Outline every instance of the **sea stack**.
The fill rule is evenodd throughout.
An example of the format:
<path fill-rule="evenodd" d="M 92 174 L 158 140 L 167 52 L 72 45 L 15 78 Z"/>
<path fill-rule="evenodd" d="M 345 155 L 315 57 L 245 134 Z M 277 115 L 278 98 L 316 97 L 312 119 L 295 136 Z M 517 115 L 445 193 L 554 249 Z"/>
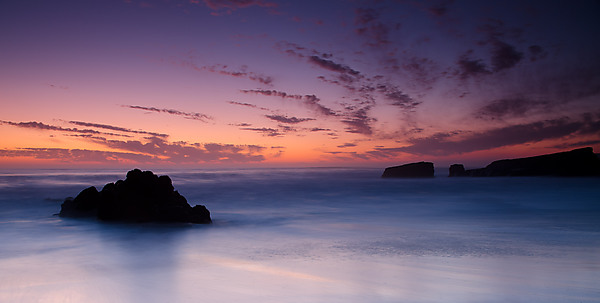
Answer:
<path fill-rule="evenodd" d="M 94 187 L 89 187 L 80 192 L 75 199 L 67 198 L 61 206 L 60 217 L 96 217 L 101 220 L 110 221 L 145 222 L 168 222 L 199 223 L 204 224 L 211 223 L 210 212 L 202 205 L 190 206 L 185 198 L 174 189 L 171 179 L 167 176 L 158 176 L 150 171 L 142 171 L 137 168 L 128 172 L 125 180 L 119 180 L 114 183 L 107 183 L 100 192 Z"/>
<path fill-rule="evenodd" d="M 411 163 L 398 166 L 390 167 L 386 168 L 383 174 L 382 173 L 382 178 L 430 178 L 434 177 L 434 168 L 433 163 L 429 162 L 418 162 L 416 163 Z"/>
<path fill-rule="evenodd" d="M 449 169 L 449 177 L 456 177 L 463 176 L 467 176 L 464 166 L 461 164 L 452 164 Z"/>

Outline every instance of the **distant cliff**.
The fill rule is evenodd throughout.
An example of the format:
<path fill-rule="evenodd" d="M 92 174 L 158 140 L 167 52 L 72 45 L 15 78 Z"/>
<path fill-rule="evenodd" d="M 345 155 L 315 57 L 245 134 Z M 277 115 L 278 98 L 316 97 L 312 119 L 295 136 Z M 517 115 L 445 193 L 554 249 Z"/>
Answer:
<path fill-rule="evenodd" d="M 450 167 L 449 177 L 471 176 L 476 177 L 513 176 L 600 176 L 600 160 L 591 147 L 587 147 L 569 151 L 531 157 L 512 159 L 508 159 L 495 161 L 484 168 L 465 170 L 463 164 L 455 164 Z"/>
<path fill-rule="evenodd" d="M 434 168 L 433 163 L 429 162 L 419 162 L 417 163 L 411 163 L 403 165 L 391 167 L 386 168 L 383 174 L 382 173 L 382 178 L 429 178 L 434 177 Z"/>

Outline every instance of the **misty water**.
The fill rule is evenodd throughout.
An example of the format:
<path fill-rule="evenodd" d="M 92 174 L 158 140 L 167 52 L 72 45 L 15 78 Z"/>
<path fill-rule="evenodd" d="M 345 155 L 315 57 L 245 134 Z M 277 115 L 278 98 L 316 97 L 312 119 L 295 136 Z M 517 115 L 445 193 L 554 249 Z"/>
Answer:
<path fill-rule="evenodd" d="M 441 176 L 431 179 L 380 179 L 381 169 L 255 169 L 233 170 L 154 170 L 158 175 L 169 174 L 175 187 L 192 205 L 203 204 L 210 210 L 214 223 L 210 225 L 176 224 L 121 224 L 57 217 L 62 200 L 91 185 L 101 188 L 104 184 L 125 178 L 126 171 L 26 170 L 0 172 L 0 302 L 600 302 L 600 178 L 449 178 Z"/>

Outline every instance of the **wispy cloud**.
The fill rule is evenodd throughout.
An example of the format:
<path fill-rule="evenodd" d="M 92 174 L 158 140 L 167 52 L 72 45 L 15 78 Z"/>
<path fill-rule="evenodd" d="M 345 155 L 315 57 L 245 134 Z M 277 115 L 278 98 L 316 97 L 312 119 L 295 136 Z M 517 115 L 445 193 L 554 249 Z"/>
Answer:
<path fill-rule="evenodd" d="M 505 42 L 497 40 L 492 43 L 493 45 L 491 55 L 491 60 L 492 66 L 495 72 L 514 67 L 517 64 L 521 61 L 523 57 L 523 53 L 516 50 L 514 46 L 510 45 Z"/>
<path fill-rule="evenodd" d="M 352 109 L 341 121 L 342 123 L 346 124 L 346 132 L 366 135 L 368 136 L 373 134 L 371 123 L 376 121 L 376 119 L 367 115 L 370 108 L 369 106 L 356 109 Z"/>
<path fill-rule="evenodd" d="M 600 121 L 596 120 L 586 121 L 581 120 L 577 121 L 566 118 L 547 120 L 529 123 L 512 125 L 499 128 L 491 129 L 487 131 L 458 136 L 454 133 L 439 133 L 426 137 L 407 140 L 410 145 L 393 149 L 387 151 L 395 151 L 423 155 L 438 155 L 457 154 L 475 151 L 485 150 L 519 144 L 539 142 L 544 140 L 560 138 L 576 134 L 600 134 Z"/>
<path fill-rule="evenodd" d="M 67 86 L 60 85 L 50 84 L 46 84 L 50 87 L 56 89 L 67 90 L 70 88 Z"/>
<path fill-rule="evenodd" d="M 322 58 L 316 55 L 309 56 L 309 62 L 314 64 L 324 69 L 331 71 L 356 77 L 360 76 L 360 72 L 353 69 L 346 65 L 340 64 L 330 60 Z M 348 78 L 343 78 L 346 79 Z M 349 78 L 352 79 L 354 78 Z M 350 81 L 352 80 L 347 80 Z"/>
<path fill-rule="evenodd" d="M 0 124 L 4 124 L 22 128 L 26 128 L 42 130 L 49 131 L 54 131 L 70 133 L 76 133 L 69 136 L 74 136 L 87 137 L 97 135 L 105 135 L 123 137 L 128 137 L 128 135 L 119 134 L 99 131 L 91 129 L 68 128 L 59 126 L 46 124 L 41 122 L 34 121 L 26 122 L 18 122 L 6 121 L 0 120 Z"/>
<path fill-rule="evenodd" d="M 242 106 L 259 109 L 261 110 L 270 111 L 269 109 L 264 107 L 260 107 L 254 104 L 247 103 L 234 101 L 228 101 L 227 103 L 234 105 Z"/>
<path fill-rule="evenodd" d="M 493 120 L 514 117 L 523 117 L 537 109 L 547 109 L 549 105 L 548 101 L 533 100 L 522 97 L 515 98 L 508 98 L 495 100 L 475 111 L 473 115 L 477 118 L 485 120 Z"/>
<path fill-rule="evenodd" d="M 320 104 L 320 99 L 314 95 L 307 95 L 289 94 L 285 92 L 274 90 L 269 90 L 255 89 L 253 90 L 240 90 L 241 92 L 249 94 L 259 94 L 261 95 L 278 97 L 286 99 L 293 99 L 302 102 L 305 106 L 309 108 L 319 115 L 328 116 L 337 116 L 336 112 L 330 108 Z"/>
<path fill-rule="evenodd" d="M 265 117 L 278 122 L 290 124 L 297 124 L 302 122 L 316 120 L 312 118 L 305 118 L 289 117 L 281 115 L 277 115 L 273 114 L 274 115 L 265 115 Z"/>
<path fill-rule="evenodd" d="M 199 143 L 169 142 L 161 138 L 155 137 L 150 137 L 143 141 L 139 140 L 130 140 L 126 141 L 116 140 L 109 140 L 102 138 L 93 138 L 95 142 L 106 146 L 115 149 L 147 155 L 154 157 L 164 162 L 181 163 L 223 162 L 259 162 L 265 159 L 264 155 L 260 154 L 263 148 L 256 145 L 242 145 L 207 143 L 201 144 Z"/>
<path fill-rule="evenodd" d="M 213 120 L 213 117 L 209 116 L 205 114 L 193 112 L 185 112 L 173 109 L 158 108 L 152 107 L 141 106 L 133 105 L 122 105 L 122 107 L 133 109 L 141 110 L 150 112 L 165 113 L 172 115 L 180 116 L 186 119 L 199 120 L 197 121 L 208 122 L 205 120 Z"/>
<path fill-rule="evenodd" d="M 101 134 L 101 132 L 95 130 L 87 129 L 68 128 L 64 128 L 59 126 L 50 125 L 40 122 L 33 121 L 27 122 L 18 122 L 6 121 L 0 120 L 0 123 L 23 128 L 28 128 L 44 130 L 48 130 L 68 132 L 72 132 L 86 134 Z"/>
<path fill-rule="evenodd" d="M 355 10 L 355 24 L 357 27 L 355 31 L 360 36 L 366 38 L 366 45 L 372 47 L 381 48 L 390 44 L 389 34 L 392 29 L 393 28 L 399 28 L 400 26 L 399 22 L 392 27 L 391 24 L 379 21 L 380 15 L 379 11 L 373 8 L 359 8 Z"/>
<path fill-rule="evenodd" d="M 329 129 L 322 128 L 316 127 L 307 129 L 309 132 L 319 132 L 326 131 L 330 132 L 333 130 Z"/>
<path fill-rule="evenodd" d="M 273 2 L 266 1 L 260 0 L 203 0 L 206 6 L 212 9 L 219 9 L 224 8 L 233 9 L 244 8 L 252 6 L 269 7 L 277 7 L 277 3 Z M 197 1 L 190 0 L 190 2 L 194 3 Z"/>
<path fill-rule="evenodd" d="M 384 95 L 386 99 L 387 99 L 393 102 L 389 103 L 394 106 L 397 106 L 403 109 L 408 110 L 413 110 L 423 102 L 416 100 L 401 90 L 396 86 L 388 84 L 380 84 L 377 86 L 377 90 Z"/>
<path fill-rule="evenodd" d="M 249 71 L 249 67 L 247 65 L 243 65 L 237 68 L 231 68 L 230 66 L 222 64 L 206 65 L 200 65 L 194 62 L 194 56 L 190 56 L 186 59 L 179 60 L 175 59 L 167 60 L 172 64 L 184 67 L 192 68 L 190 69 L 201 72 L 209 72 L 232 77 L 241 78 L 245 78 L 259 83 L 268 86 L 272 86 L 274 79 L 270 76 L 259 73 L 253 71 Z"/>
<path fill-rule="evenodd" d="M 270 76 L 268 76 L 254 72 L 248 71 L 248 67 L 245 65 L 241 66 L 238 70 L 230 70 L 227 65 L 213 65 L 211 66 L 204 66 L 200 69 L 211 72 L 234 77 L 238 77 L 247 78 L 253 81 L 256 81 L 262 84 L 271 86 L 274 79 Z"/>
<path fill-rule="evenodd" d="M 116 131 L 128 133 L 148 135 L 165 138 L 169 135 L 158 133 L 139 130 L 134 130 L 126 128 L 115 126 L 103 124 L 94 123 L 77 121 L 66 121 L 69 123 L 76 125 L 87 127 L 106 129 Z"/>
<path fill-rule="evenodd" d="M 354 69 L 347 65 L 337 62 L 332 59 L 333 55 L 330 53 L 318 52 L 317 50 L 304 47 L 297 44 L 285 41 L 276 42 L 275 48 L 281 52 L 287 55 L 303 59 L 312 65 L 328 71 L 334 72 L 337 76 L 338 80 L 345 83 L 351 83 L 360 79 L 363 77 L 360 71 Z"/>
<path fill-rule="evenodd" d="M 405 113 L 411 113 L 423 102 L 415 98 L 397 86 L 392 84 L 390 79 L 381 75 L 370 77 L 353 68 L 335 61 L 333 54 L 321 52 L 286 41 L 281 41 L 276 44 L 276 49 L 287 55 L 299 58 L 328 71 L 333 72 L 333 76 L 318 76 L 317 78 L 324 82 L 342 87 L 352 96 L 351 102 L 344 103 L 342 110 L 334 111 L 316 102 L 305 100 L 306 104 L 312 106 L 324 115 L 335 117 L 342 123 L 346 125 L 346 132 L 355 133 L 370 136 L 374 134 L 372 123 L 378 120 L 372 116 L 371 109 L 378 104 L 378 100 L 387 100 L 387 104 L 397 107 Z M 431 88 L 433 84 L 441 75 L 433 76 L 432 70 L 436 69 L 435 64 L 426 59 L 413 56 L 406 64 L 395 63 L 402 71 L 411 74 L 419 84 Z M 379 17 L 377 11 L 369 9 L 357 10 L 357 18 L 356 23 L 360 26 L 370 24 Z M 252 91 L 266 95 L 273 95 L 285 98 L 294 98 L 299 99 L 303 96 L 295 95 L 288 95 L 283 92 L 270 90 L 268 91 Z M 386 104 L 380 101 L 379 104 Z"/>
<path fill-rule="evenodd" d="M 482 59 L 474 59 L 472 56 L 474 50 L 470 50 L 465 53 L 461 55 L 457 62 L 458 68 L 458 73 L 461 79 L 466 79 L 472 77 L 476 77 L 482 75 L 486 75 L 491 74 L 491 72 L 483 61 Z"/>
<path fill-rule="evenodd" d="M 354 143 L 345 143 L 341 145 L 336 146 L 339 148 L 355 147 L 358 146 Z"/>
<path fill-rule="evenodd" d="M 155 157 L 147 155 L 135 153 L 119 152 L 81 149 L 47 148 L 18 148 L 16 149 L 0 149 L 0 157 L 29 157 L 37 159 L 53 160 L 68 163 L 94 162 L 101 163 L 121 163 L 127 161 L 132 161 L 140 163 L 148 163 L 157 160 Z"/>
<path fill-rule="evenodd" d="M 261 128 L 242 127 L 241 130 L 253 131 L 256 132 L 261 133 L 265 136 L 274 137 L 282 136 L 284 134 L 283 133 L 276 129 L 263 127 Z"/>
<path fill-rule="evenodd" d="M 154 135 L 155 133 L 144 131 L 137 131 L 110 125 L 75 121 L 68 121 L 73 124 L 116 131 L 151 136 L 138 139 L 120 140 L 110 139 L 120 135 L 89 129 L 67 128 L 36 122 L 22 122 L 0 121 L 1 124 L 24 128 L 36 129 L 54 132 L 65 132 L 70 136 L 75 136 L 87 142 L 91 142 L 105 146 L 112 150 L 93 150 L 54 148 L 30 148 L 26 147 L 0 150 L 0 156 L 11 157 L 32 157 L 40 159 L 51 159 L 63 162 L 89 161 L 94 162 L 114 162 L 133 161 L 143 163 L 147 162 L 158 163 L 193 163 L 216 162 L 257 162 L 265 160 L 264 152 L 265 148 L 257 145 L 241 145 L 210 143 L 202 143 L 170 142 L 166 140 L 167 135 L 161 134 Z"/>

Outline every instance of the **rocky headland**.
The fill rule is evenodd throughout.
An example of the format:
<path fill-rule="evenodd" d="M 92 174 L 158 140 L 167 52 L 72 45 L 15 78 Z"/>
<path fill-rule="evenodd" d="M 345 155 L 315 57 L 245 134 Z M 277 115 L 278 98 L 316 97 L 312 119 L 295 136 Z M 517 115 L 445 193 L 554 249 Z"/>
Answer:
<path fill-rule="evenodd" d="M 462 164 L 454 164 L 450 166 L 449 173 L 449 177 L 463 177 L 467 176 L 474 177 L 517 176 L 561 176 L 565 177 L 588 176 L 600 176 L 600 160 L 591 147 L 587 147 L 569 151 L 537 156 L 522 158 L 499 160 L 495 161 L 483 168 L 466 170 Z"/>

